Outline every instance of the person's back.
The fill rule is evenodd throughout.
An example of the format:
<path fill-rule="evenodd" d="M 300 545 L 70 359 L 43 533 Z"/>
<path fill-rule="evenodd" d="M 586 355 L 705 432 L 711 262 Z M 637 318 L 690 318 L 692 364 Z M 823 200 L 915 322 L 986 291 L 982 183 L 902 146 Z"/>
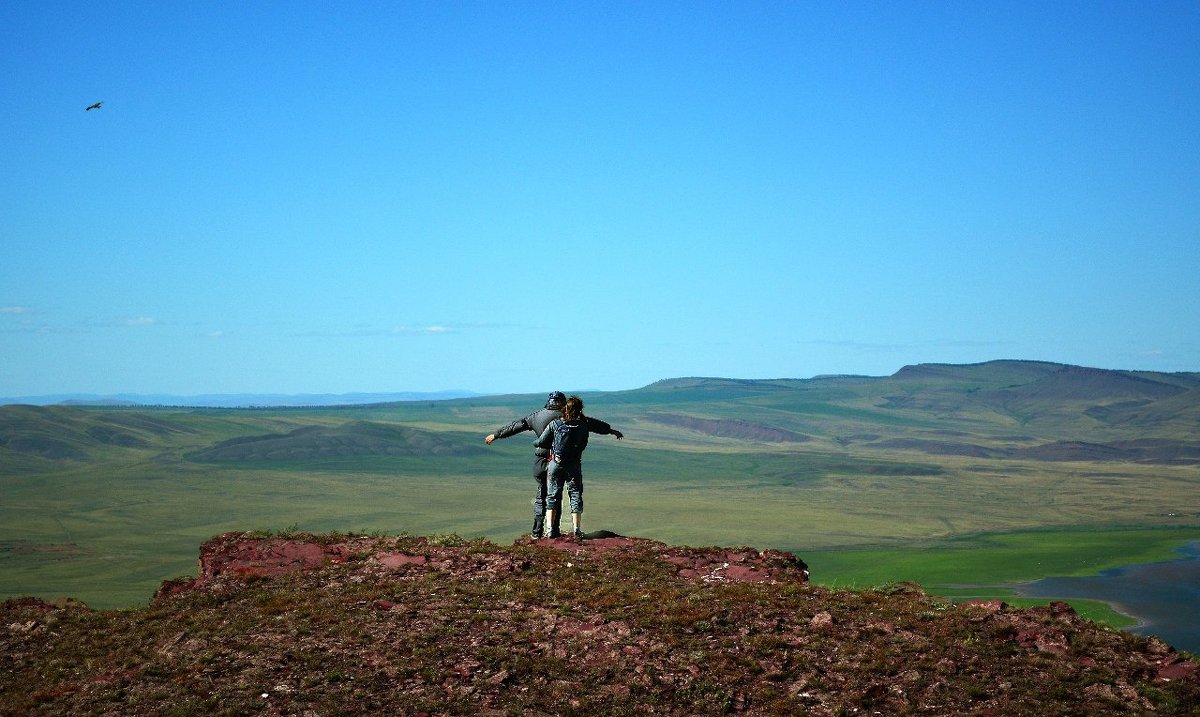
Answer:
<path fill-rule="evenodd" d="M 586 448 L 589 436 L 588 424 L 581 417 L 573 422 L 562 418 L 555 420 L 552 424 L 553 436 L 551 451 L 555 461 L 561 463 L 578 463 L 581 459 L 582 453 Z"/>
<path fill-rule="evenodd" d="M 535 443 L 533 474 L 535 482 L 535 495 L 532 502 L 534 520 L 531 535 L 536 539 L 544 534 L 544 521 L 548 484 L 549 457 L 552 449 L 552 432 L 547 431 L 551 423 L 560 418 L 567 398 L 561 391 L 554 391 L 549 394 L 544 408 L 512 422 L 488 435 L 484 439 L 487 444 L 530 430 L 539 438 Z M 619 441 L 624 435 L 602 420 L 582 415 L 582 401 L 575 396 L 580 413 L 578 417 L 586 426 L 587 432 L 602 435 L 614 435 Z M 550 526 L 550 534 L 558 534 L 558 525 L 554 521 Z M 559 513 L 552 515 L 557 521 Z"/>
<path fill-rule="evenodd" d="M 565 484 L 570 495 L 573 530 L 575 537 L 581 537 L 580 518 L 583 508 L 583 484 L 580 458 L 587 444 L 589 432 L 588 420 L 583 414 L 583 401 L 577 396 L 570 396 L 563 406 L 561 418 L 551 423 L 539 438 L 535 445 L 551 449 L 553 457 L 548 467 L 547 478 L 547 501 L 546 518 L 551 526 L 557 525 L 556 517 L 561 514 L 562 492 Z M 559 536 L 559 532 L 552 527 L 548 537 L 554 538 Z"/>

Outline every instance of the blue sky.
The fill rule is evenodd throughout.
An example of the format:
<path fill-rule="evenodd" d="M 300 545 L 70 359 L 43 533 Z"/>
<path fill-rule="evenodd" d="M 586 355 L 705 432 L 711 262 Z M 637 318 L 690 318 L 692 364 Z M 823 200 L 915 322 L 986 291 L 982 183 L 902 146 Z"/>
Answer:
<path fill-rule="evenodd" d="M 0 8 L 0 396 L 64 393 L 155 393 L 425 391 L 456 388 L 495 393 L 632 388 L 674 376 L 803 377 L 830 373 L 890 374 L 905 364 L 1017 358 L 1145 370 L 1200 371 L 1200 5 L 1194 2 L 630 3 L 409 2 L 97 3 L 13 0 Z"/>

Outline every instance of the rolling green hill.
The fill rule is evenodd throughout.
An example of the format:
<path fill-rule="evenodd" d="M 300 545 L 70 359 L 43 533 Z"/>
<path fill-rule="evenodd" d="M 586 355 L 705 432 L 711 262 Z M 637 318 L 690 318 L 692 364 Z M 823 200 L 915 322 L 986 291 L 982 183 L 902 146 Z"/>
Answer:
<path fill-rule="evenodd" d="M 203 462 L 251 463 L 290 462 L 352 456 L 423 456 L 433 458 L 448 456 L 476 456 L 484 452 L 480 447 L 433 432 L 401 425 L 391 425 L 368 421 L 352 421 L 336 426 L 306 426 L 281 434 L 254 435 L 229 439 L 187 456 L 189 460 Z"/>
<path fill-rule="evenodd" d="M 963 553 L 932 549 L 950 542 L 1035 531 L 1060 549 L 1059 571 L 1082 534 L 1111 535 L 1108 561 L 1091 556 L 1075 570 L 1090 571 L 1145 554 L 1145 544 L 1124 544 L 1130 536 L 1153 536 L 1154 554 L 1165 555 L 1171 545 L 1200 535 L 1200 375 L 1112 371 L 1030 361 L 997 361 L 972 365 L 929 364 L 906 367 L 890 377 L 828 376 L 804 380 L 670 379 L 635 390 L 585 394 L 588 412 L 625 432 L 625 440 L 595 436 L 585 457 L 586 526 L 684 544 L 746 544 L 828 556 L 914 549 L 939 558 Z M 138 604 L 163 580 L 193 570 L 195 544 L 225 530 L 301 528 L 316 531 L 450 533 L 510 541 L 529 527 L 531 433 L 484 446 L 482 436 L 540 407 L 545 394 L 329 407 L 248 409 L 0 406 L 0 595 L 73 595 L 98 605 Z M 879 569 L 833 558 L 812 563 L 814 580 L 854 581 Z M 960 582 L 987 581 L 975 564 L 964 566 Z M 1037 578 L 1036 565 L 1003 575 Z"/>
<path fill-rule="evenodd" d="M 52 460 L 88 460 L 94 453 L 109 448 L 145 448 L 174 434 L 192 432 L 190 428 L 146 414 L 122 413 L 109 413 L 98 416 L 64 407 L 17 406 L 0 407 L 0 449 L 15 455 L 35 456 Z"/>

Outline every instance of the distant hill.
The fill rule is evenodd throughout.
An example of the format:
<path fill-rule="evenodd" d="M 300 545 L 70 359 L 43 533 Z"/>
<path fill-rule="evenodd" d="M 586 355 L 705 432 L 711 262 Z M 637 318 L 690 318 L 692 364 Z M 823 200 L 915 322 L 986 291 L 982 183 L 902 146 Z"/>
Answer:
<path fill-rule="evenodd" d="M 831 376 L 808 379 L 752 380 L 696 377 L 662 380 L 637 390 L 589 394 L 589 403 L 617 413 L 598 417 L 638 423 L 662 440 L 719 441 L 725 446 L 764 444 L 871 453 L 873 458 L 905 453 L 1004 460 L 1133 462 L 1183 465 L 1200 463 L 1200 374 L 1104 370 L 1044 362 L 1001 360 L 971 365 L 925 364 L 904 367 L 891 377 Z M 84 461 L 103 450 L 186 446 L 185 457 L 192 461 L 230 463 L 360 456 L 470 456 L 483 449 L 455 428 L 465 417 L 494 406 L 497 425 L 540 405 L 542 396 L 479 396 L 435 399 L 424 393 L 425 399 L 340 406 L 277 407 L 288 420 L 275 421 L 269 408 L 231 416 L 258 416 L 262 421 L 239 420 L 220 429 L 233 435 L 207 435 L 208 425 L 193 414 L 165 408 L 89 406 L 0 406 L 0 454 L 46 460 Z M 360 400 L 394 397 L 399 394 L 354 394 Z M 170 437 L 180 433 L 194 436 L 183 443 Z"/>
<path fill-rule="evenodd" d="M 946 389 L 972 393 L 983 391 L 1020 397 L 1034 396 L 1044 401 L 1072 401 L 1083 400 L 1110 401 L 1134 398 L 1158 399 L 1200 387 L 1200 373 L 1162 373 L 1109 370 L 1043 362 L 1000 360 L 985 363 L 964 365 L 924 364 L 904 367 L 891 377 L 899 384 L 924 382 Z"/>
<path fill-rule="evenodd" d="M 997 360 L 974 364 L 950 364 L 930 363 L 905 366 L 890 377 L 900 381 L 934 381 L 945 385 L 966 388 L 1000 388 L 1006 386 L 1027 384 L 1067 368 L 1067 365 L 1047 362 L 1016 360 Z"/>
<path fill-rule="evenodd" d="M 1032 432 L 1085 441 L 1102 434 L 1129 430 L 1126 439 L 1145 438 L 1147 430 L 1185 440 L 1194 438 L 1200 425 L 1200 374 L 1117 371 L 1038 362 L 996 361 L 971 365 L 926 364 L 906 367 L 884 381 L 880 407 L 932 416 L 940 420 L 970 416 L 977 429 L 987 428 L 980 421 L 1041 428 Z"/>
<path fill-rule="evenodd" d="M 108 448 L 138 449 L 147 448 L 172 436 L 195 433 L 194 429 L 169 418 L 134 412 L 91 413 L 68 407 L 15 405 L 0 407 L 0 455 L 22 455 L 51 460 L 85 461 L 90 459 L 96 451 Z"/>
<path fill-rule="evenodd" d="M 890 377 L 832 376 L 809 379 L 745 380 L 699 377 L 663 380 L 623 395 L 632 403 L 646 405 L 646 420 L 714 436 L 768 442 L 827 438 L 838 445 L 881 452 L 915 452 L 929 455 L 1045 461 L 1094 461 L 1200 465 L 1200 374 L 1105 370 L 1045 362 L 999 360 L 971 365 L 925 364 L 906 366 Z M 681 412 L 657 412 L 658 406 L 695 407 Z"/>

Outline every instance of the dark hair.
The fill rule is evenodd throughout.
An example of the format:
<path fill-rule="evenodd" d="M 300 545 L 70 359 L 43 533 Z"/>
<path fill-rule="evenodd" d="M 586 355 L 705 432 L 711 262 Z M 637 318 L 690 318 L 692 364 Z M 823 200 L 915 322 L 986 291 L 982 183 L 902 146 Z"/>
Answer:
<path fill-rule="evenodd" d="M 583 417 L 583 409 L 584 405 L 582 399 L 577 396 L 573 395 L 565 400 L 562 410 L 562 416 L 565 421 L 577 421 Z"/>
<path fill-rule="evenodd" d="M 546 405 L 546 408 L 560 408 L 565 403 L 566 397 L 561 391 L 553 391 L 548 394 Z"/>

